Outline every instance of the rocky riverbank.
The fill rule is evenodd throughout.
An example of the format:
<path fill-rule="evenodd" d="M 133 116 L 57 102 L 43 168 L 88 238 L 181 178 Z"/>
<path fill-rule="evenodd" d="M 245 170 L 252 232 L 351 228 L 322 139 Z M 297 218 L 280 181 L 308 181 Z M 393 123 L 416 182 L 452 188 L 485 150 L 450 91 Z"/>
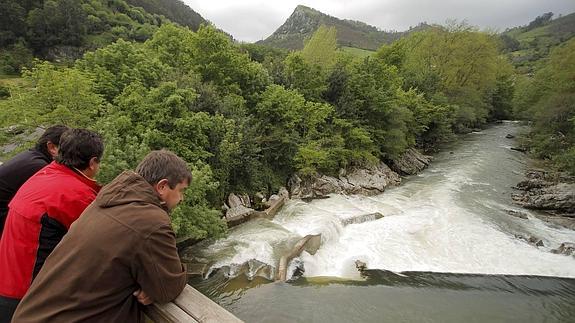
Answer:
<path fill-rule="evenodd" d="M 575 230 L 575 177 L 564 174 L 554 173 L 539 169 L 531 169 L 526 172 L 526 179 L 517 184 L 514 188 L 519 192 L 512 194 L 512 198 L 515 203 L 525 208 L 540 211 L 535 215 L 545 221 L 555 223 L 569 228 Z"/>
<path fill-rule="evenodd" d="M 251 197 L 245 194 L 237 195 L 232 193 L 223 207 L 225 211 L 225 218 L 229 226 L 234 226 L 254 218 L 264 217 L 268 218 L 273 217 L 286 199 L 311 199 L 324 198 L 331 194 L 350 194 L 373 195 L 383 193 L 387 187 L 400 185 L 401 181 L 401 175 L 410 175 L 418 173 L 428 166 L 432 157 L 425 155 L 412 148 L 406 151 L 401 157 L 390 162 L 390 166 L 382 162 L 376 165 L 362 168 L 353 168 L 346 170 L 341 169 L 337 177 L 319 174 L 315 176 L 302 178 L 295 173 L 289 180 L 287 189 L 282 187 L 278 193 L 267 198 L 260 192 Z"/>
<path fill-rule="evenodd" d="M 389 166 L 382 162 L 374 166 L 362 168 L 353 168 L 349 170 L 341 170 L 337 177 L 322 175 L 303 179 L 294 174 L 288 182 L 288 187 L 291 198 L 309 199 L 312 198 L 321 198 L 333 193 L 342 194 L 351 194 L 374 195 L 384 192 L 387 187 L 392 186 L 398 186 L 401 182 L 401 175 L 412 175 L 418 173 L 428 166 L 432 158 L 422 154 L 415 149 L 411 148 L 404 153 L 401 157 L 391 162 Z"/>

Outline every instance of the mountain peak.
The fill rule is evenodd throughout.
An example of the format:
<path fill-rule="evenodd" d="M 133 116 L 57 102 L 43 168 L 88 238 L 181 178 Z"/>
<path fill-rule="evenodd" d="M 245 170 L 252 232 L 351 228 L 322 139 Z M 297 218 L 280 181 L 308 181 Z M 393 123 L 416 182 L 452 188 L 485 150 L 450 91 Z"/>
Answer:
<path fill-rule="evenodd" d="M 257 43 L 275 47 L 291 49 L 299 49 L 303 48 L 305 39 L 310 37 L 316 31 L 319 26 L 323 25 L 336 28 L 338 44 L 344 46 L 375 50 L 385 43 L 389 43 L 394 40 L 402 36 L 405 33 L 389 32 L 381 31 L 377 28 L 362 22 L 351 20 L 343 20 L 323 13 L 315 9 L 302 5 L 298 5 L 293 12 L 283 24 L 270 36 L 264 40 Z"/>

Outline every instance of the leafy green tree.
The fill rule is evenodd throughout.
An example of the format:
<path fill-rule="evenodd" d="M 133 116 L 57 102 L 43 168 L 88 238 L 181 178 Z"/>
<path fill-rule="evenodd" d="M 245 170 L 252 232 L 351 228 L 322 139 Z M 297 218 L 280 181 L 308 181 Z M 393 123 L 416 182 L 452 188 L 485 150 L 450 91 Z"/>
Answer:
<path fill-rule="evenodd" d="M 496 75 L 495 86 L 493 90 L 491 103 L 492 107 L 490 112 L 489 119 L 496 120 L 509 119 L 512 117 L 513 103 L 513 99 L 515 88 L 515 74 L 512 66 L 506 59 L 500 58 L 498 64 Z"/>
<path fill-rule="evenodd" d="M 157 57 L 144 49 L 141 45 L 127 42 L 123 40 L 118 40 L 117 42 L 95 51 L 86 53 L 83 59 L 75 63 L 79 70 L 91 75 L 95 82 L 96 91 L 102 95 L 110 102 L 129 85 L 134 82 L 138 82 L 148 88 L 158 84 L 162 74 L 167 72 L 169 67 L 160 62 Z"/>
<path fill-rule="evenodd" d="M 78 46 L 82 44 L 87 31 L 85 23 L 87 17 L 79 1 L 73 0 L 48 0 L 43 2 L 43 7 L 34 9 L 29 12 L 27 21 L 28 27 L 28 39 L 34 51 L 38 53 L 43 51 L 47 48 L 57 45 L 67 45 Z"/>
<path fill-rule="evenodd" d="M 90 77 L 74 69 L 68 68 L 58 69 L 49 63 L 44 62 L 36 64 L 31 70 L 23 72 L 24 79 L 29 83 L 31 87 L 14 87 L 12 96 L 8 100 L 2 101 L 2 108 L 0 112 L 4 125 L 21 124 L 33 128 L 40 125 L 65 124 L 74 127 L 88 127 L 92 124 L 94 119 L 104 114 L 106 107 L 101 96 L 93 92 L 93 82 Z"/>
<path fill-rule="evenodd" d="M 0 3 L 0 48 L 3 48 L 17 41 L 17 39 L 24 36 L 26 28 L 25 19 L 25 10 L 17 1 L 11 0 L 5 0 Z"/>
<path fill-rule="evenodd" d="M 531 146 L 533 151 L 538 157 L 551 159 L 558 168 L 575 173 L 575 83 L 573 76 L 575 72 L 575 40 L 570 40 L 562 46 L 557 48 L 551 53 L 549 61 L 536 73 L 533 80 L 522 82 L 517 94 L 519 97 L 515 102 L 520 104 L 518 108 L 527 110 L 524 115 L 530 117 L 535 122 L 531 136 Z"/>
<path fill-rule="evenodd" d="M 386 159 L 395 157 L 402 153 L 409 145 L 406 126 L 408 121 L 412 116 L 409 110 L 398 104 L 397 92 L 401 87 L 401 80 L 394 66 L 390 66 L 377 59 L 366 58 L 352 65 L 350 76 L 346 83 L 344 91 L 336 107 L 338 113 L 338 117 L 355 121 L 370 132 L 372 140 L 378 144 L 379 148 L 378 157 Z"/>
<path fill-rule="evenodd" d="M 6 47 L 5 49 L 0 49 L 0 74 L 14 75 L 18 75 L 24 67 L 29 67 L 32 65 L 33 57 L 32 53 L 21 39 L 20 40 L 15 43 Z"/>
<path fill-rule="evenodd" d="M 286 57 L 284 65 L 284 83 L 287 88 L 296 90 L 303 95 L 308 100 L 317 101 L 321 101 L 322 95 L 326 88 L 325 75 L 320 66 L 307 63 L 307 62 L 300 53 L 292 53 Z"/>
<path fill-rule="evenodd" d="M 192 45 L 192 53 L 194 69 L 202 78 L 202 82 L 212 82 L 217 86 L 223 95 L 231 93 L 243 96 L 250 104 L 254 104 L 258 94 L 261 93 L 270 82 L 269 76 L 264 68 L 259 64 L 252 62 L 248 56 L 240 51 L 226 35 L 211 26 L 202 26 L 198 31 Z"/>

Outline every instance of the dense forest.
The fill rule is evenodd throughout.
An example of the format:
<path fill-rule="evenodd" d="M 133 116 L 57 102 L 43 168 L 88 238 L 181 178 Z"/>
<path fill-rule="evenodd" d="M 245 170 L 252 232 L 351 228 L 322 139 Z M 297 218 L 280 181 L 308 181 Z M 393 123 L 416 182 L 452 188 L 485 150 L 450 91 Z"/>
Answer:
<path fill-rule="evenodd" d="M 431 27 L 384 46 L 371 56 L 359 57 L 338 50 L 335 29 L 321 26 L 300 51 L 289 52 L 253 44 L 239 45 L 213 26 L 205 25 L 194 31 L 132 6 L 124 13 L 119 9 L 110 14 L 109 8 L 124 1 L 83 1 L 51 0 L 31 11 L 35 1 L 6 3 L 25 9 L 19 19 L 29 27 L 14 30 L 2 25 L 2 57 L 23 57 L 15 51 L 30 51 L 28 55 L 44 55 L 43 49 L 56 44 L 94 44 L 96 37 L 101 43 L 77 60 L 68 64 L 32 60 L 14 63 L 12 72 L 21 72 L 22 80 L 0 88 L 0 129 L 16 126 L 31 130 L 40 125 L 63 124 L 94 129 L 105 136 L 106 149 L 98 180 L 107 183 L 123 170 L 133 168 L 150 149 L 168 148 L 184 158 L 193 169 L 194 180 L 183 203 L 173 214 L 174 227 L 179 235 L 189 235 L 200 238 L 221 236 L 227 230 L 219 209 L 229 192 L 272 193 L 285 184 L 291 175 L 337 174 L 340 169 L 392 160 L 412 146 L 431 151 L 454 136 L 498 119 L 522 117 L 535 120 L 532 144 L 536 153 L 555 162 L 562 169 L 575 170 L 575 79 L 575 39 L 557 47 L 534 76 L 517 75 L 497 35 L 484 32 L 462 23 Z M 86 29 L 84 23 L 94 19 L 85 16 L 79 25 L 48 10 L 54 6 L 78 6 L 83 12 L 93 9 L 100 26 Z M 38 16 L 45 25 L 52 18 L 67 22 L 54 29 L 34 27 Z M 119 32 L 108 23 L 122 16 L 130 26 Z M 0 143 L 8 141 L 8 134 L 1 132 Z M 141 38 L 135 31 L 146 29 Z"/>

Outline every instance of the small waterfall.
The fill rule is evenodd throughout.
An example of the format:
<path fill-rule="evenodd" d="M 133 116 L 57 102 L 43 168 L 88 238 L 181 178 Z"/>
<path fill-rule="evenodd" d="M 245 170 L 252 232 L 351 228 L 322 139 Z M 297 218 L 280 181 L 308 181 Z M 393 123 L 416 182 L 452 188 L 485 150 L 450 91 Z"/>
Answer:
<path fill-rule="evenodd" d="M 459 273 L 529 275 L 575 277 L 575 258 L 549 253 L 563 242 L 575 242 L 575 231 L 551 226 L 531 216 L 526 219 L 511 216 L 505 211 L 515 208 L 510 199 L 511 187 L 520 181 L 526 156 L 510 149 L 505 134 L 517 132 L 517 124 L 505 124 L 466 136 L 462 141 L 450 148 L 454 154 L 448 152 L 438 155 L 430 168 L 418 175 L 408 178 L 400 187 L 390 188 L 383 194 L 369 197 L 359 196 L 331 195 L 328 199 L 314 200 L 308 203 L 296 200 L 288 201 L 272 221 L 260 219 L 235 227 L 228 237 L 208 246 L 202 246 L 190 252 L 195 256 L 208 259 L 214 268 L 227 267 L 230 277 L 243 270 L 243 264 L 254 261 L 276 268 L 279 260 L 298 240 L 307 235 L 321 234 L 321 247 L 314 256 L 304 252 L 294 261 L 303 263 L 305 277 L 326 276 L 357 278 L 356 259 L 366 263 L 368 268 L 395 271 L 422 271 Z M 544 242 L 544 247 L 533 246 L 515 236 L 536 237 Z M 248 265 L 247 273 L 258 271 Z"/>

